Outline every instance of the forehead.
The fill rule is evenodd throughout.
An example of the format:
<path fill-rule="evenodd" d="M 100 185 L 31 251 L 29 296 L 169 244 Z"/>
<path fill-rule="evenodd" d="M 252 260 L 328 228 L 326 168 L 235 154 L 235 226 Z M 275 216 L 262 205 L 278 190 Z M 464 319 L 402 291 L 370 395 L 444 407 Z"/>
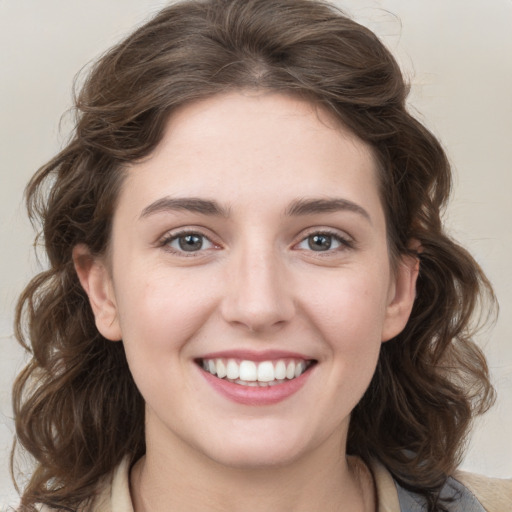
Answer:
<path fill-rule="evenodd" d="M 121 196 L 129 195 L 131 203 L 137 202 L 142 207 L 159 195 L 210 196 L 222 202 L 248 205 L 258 201 L 262 205 L 303 196 L 345 195 L 346 199 L 380 203 L 378 191 L 376 164 L 371 148 L 345 128 L 331 113 L 315 104 L 287 95 L 257 91 L 239 91 L 216 96 L 181 107 L 170 117 L 161 142 L 150 156 L 142 162 L 130 166 Z"/>
<path fill-rule="evenodd" d="M 373 158 L 372 148 L 347 129 L 335 115 L 317 102 L 302 99 L 295 95 L 257 89 L 242 89 L 204 99 L 178 108 L 169 118 L 162 142 L 156 150 L 155 155 L 165 148 L 165 143 L 171 140 L 176 147 L 184 141 L 189 148 L 192 141 L 194 150 L 213 148 L 219 151 L 225 148 L 233 150 L 236 143 L 255 150 L 266 148 L 266 153 L 271 156 L 271 151 L 280 148 L 284 151 L 291 145 L 295 145 L 295 151 L 300 149 L 299 143 L 305 135 L 320 148 L 329 146 L 336 139 L 353 145 L 353 154 L 358 153 L 363 157 Z M 262 154 L 255 153 L 251 156 L 263 157 Z M 305 147 L 304 152 L 310 149 Z"/>

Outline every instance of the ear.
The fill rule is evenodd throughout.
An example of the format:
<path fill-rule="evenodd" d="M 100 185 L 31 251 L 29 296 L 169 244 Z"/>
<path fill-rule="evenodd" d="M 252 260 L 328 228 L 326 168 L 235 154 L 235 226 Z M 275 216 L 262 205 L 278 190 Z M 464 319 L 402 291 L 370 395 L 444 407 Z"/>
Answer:
<path fill-rule="evenodd" d="M 400 259 L 390 291 L 389 301 L 387 306 L 384 324 L 382 334 L 382 342 L 387 341 L 398 335 L 405 327 L 410 316 L 416 295 L 416 283 L 419 272 L 420 263 L 418 256 L 407 255 L 403 255 Z M 409 248 L 421 252 L 420 244 L 415 242 L 410 244 Z"/>
<path fill-rule="evenodd" d="M 88 247 L 82 243 L 73 248 L 72 255 L 75 269 L 81 284 L 88 296 L 89 300 L 95 319 L 96 326 L 100 333 L 106 338 L 112 341 L 118 341 L 122 339 L 121 329 L 119 323 L 117 307 L 115 299 L 112 281 L 110 273 L 102 260 L 92 255 Z"/>

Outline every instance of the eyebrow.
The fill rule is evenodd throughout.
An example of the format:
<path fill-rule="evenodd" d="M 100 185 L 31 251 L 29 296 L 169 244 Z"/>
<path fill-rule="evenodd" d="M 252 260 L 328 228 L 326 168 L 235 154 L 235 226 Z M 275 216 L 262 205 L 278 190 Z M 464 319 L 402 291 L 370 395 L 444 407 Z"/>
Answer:
<path fill-rule="evenodd" d="M 341 198 L 316 198 L 308 199 L 304 198 L 302 199 L 298 199 L 292 202 L 285 212 L 287 216 L 296 216 L 309 215 L 321 213 L 328 213 L 342 211 L 347 211 L 355 213 L 363 217 L 371 223 L 371 218 L 368 212 L 361 206 L 349 200 Z"/>
<path fill-rule="evenodd" d="M 181 198 L 174 198 L 166 196 L 153 202 L 142 211 L 140 217 L 141 219 L 157 213 L 179 211 L 186 211 L 211 216 L 230 217 L 230 209 L 220 205 L 217 201 L 193 197 Z M 320 213 L 331 213 L 341 211 L 346 211 L 353 212 L 362 216 L 371 223 L 371 218 L 367 211 L 359 205 L 346 199 L 340 198 L 313 198 L 309 199 L 303 198 L 292 201 L 285 212 L 285 216 L 299 216 L 312 215 Z"/>
<path fill-rule="evenodd" d="M 141 213 L 139 218 L 144 218 L 157 213 L 178 211 L 182 210 L 206 215 L 228 217 L 229 215 L 229 209 L 223 207 L 213 200 L 209 200 L 192 197 L 188 198 L 181 198 L 163 197 L 148 205 Z"/>

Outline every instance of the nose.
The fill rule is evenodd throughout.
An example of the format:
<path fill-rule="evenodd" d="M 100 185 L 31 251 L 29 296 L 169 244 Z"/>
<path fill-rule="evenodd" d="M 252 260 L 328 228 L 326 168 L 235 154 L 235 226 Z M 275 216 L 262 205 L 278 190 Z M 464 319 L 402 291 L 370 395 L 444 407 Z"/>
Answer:
<path fill-rule="evenodd" d="M 291 284 L 286 272 L 284 263 L 280 259 L 272 250 L 263 251 L 253 250 L 246 250 L 234 255 L 229 267 L 228 282 L 226 286 L 227 291 L 222 302 L 221 311 L 224 319 L 229 323 L 246 329 L 252 332 L 266 332 L 278 329 L 291 320 L 295 313 L 295 306 Z"/>

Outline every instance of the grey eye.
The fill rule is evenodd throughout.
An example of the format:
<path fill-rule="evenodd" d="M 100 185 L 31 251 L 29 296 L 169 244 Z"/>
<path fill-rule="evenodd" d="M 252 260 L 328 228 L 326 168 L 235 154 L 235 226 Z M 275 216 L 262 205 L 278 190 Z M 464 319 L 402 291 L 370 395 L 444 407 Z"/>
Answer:
<path fill-rule="evenodd" d="M 178 240 L 179 248 L 184 251 L 195 251 L 200 250 L 203 246 L 203 237 L 199 235 L 192 234 L 182 236 L 177 239 Z"/>
<path fill-rule="evenodd" d="M 296 246 L 298 249 L 319 252 L 325 252 L 338 249 L 343 246 L 350 247 L 350 243 L 339 235 L 327 233 L 317 232 L 318 233 L 313 233 L 305 238 Z"/>
<path fill-rule="evenodd" d="M 314 251 L 326 251 L 332 248 L 333 242 L 333 236 L 325 234 L 315 234 L 307 237 L 308 248 Z"/>
<path fill-rule="evenodd" d="M 176 252 L 197 252 L 203 250 L 213 248 L 213 243 L 206 237 L 199 233 L 182 233 L 184 234 L 179 234 L 170 239 L 167 245 Z"/>

